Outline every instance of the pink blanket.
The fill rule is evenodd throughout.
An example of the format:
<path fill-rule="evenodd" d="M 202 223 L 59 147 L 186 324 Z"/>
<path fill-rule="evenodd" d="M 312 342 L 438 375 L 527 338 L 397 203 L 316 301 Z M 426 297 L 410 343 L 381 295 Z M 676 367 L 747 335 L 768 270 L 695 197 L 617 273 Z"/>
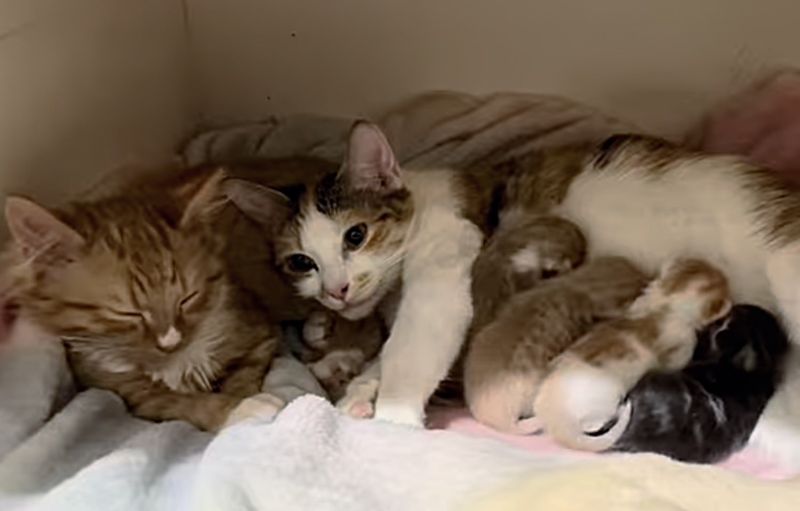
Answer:
<path fill-rule="evenodd" d="M 430 411 L 430 427 L 437 429 L 442 429 L 459 432 L 473 436 L 492 437 L 532 452 L 543 455 L 557 455 L 561 457 L 573 457 L 588 458 L 602 456 L 597 454 L 583 453 L 568 450 L 559 446 L 545 435 L 516 436 L 501 433 L 481 424 L 472 418 L 466 410 L 460 409 L 447 409 L 441 408 Z M 758 450 L 748 447 L 734 455 L 719 465 L 734 471 L 751 475 L 762 479 L 779 480 L 788 479 L 798 474 L 768 459 Z"/>

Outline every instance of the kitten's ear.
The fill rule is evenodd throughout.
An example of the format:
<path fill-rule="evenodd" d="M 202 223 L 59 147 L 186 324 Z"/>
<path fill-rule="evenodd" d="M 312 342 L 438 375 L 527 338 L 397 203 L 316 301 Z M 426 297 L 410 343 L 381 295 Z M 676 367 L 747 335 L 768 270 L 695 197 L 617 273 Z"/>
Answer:
<path fill-rule="evenodd" d="M 193 189 L 186 206 L 183 211 L 179 225 L 183 227 L 197 221 L 203 222 L 208 220 L 220 210 L 227 202 L 227 198 L 222 190 L 222 182 L 227 178 L 227 172 L 223 169 L 217 169 L 195 189 Z M 183 190 L 178 193 L 186 193 Z"/>
<path fill-rule="evenodd" d="M 244 179 L 230 178 L 223 183 L 223 191 L 230 200 L 242 213 L 261 224 L 274 227 L 283 223 L 292 214 L 291 201 L 283 194 L 275 190 Z"/>
<path fill-rule="evenodd" d="M 403 188 L 400 172 L 400 168 L 390 145 L 385 136 L 377 126 L 365 121 L 357 121 L 350 132 L 346 161 L 340 175 L 345 179 L 349 186 L 357 190 L 367 190 L 382 193 L 389 193 Z"/>
<path fill-rule="evenodd" d="M 11 196 L 6 199 L 5 210 L 6 219 L 9 230 L 14 240 L 19 246 L 26 257 L 33 257 L 49 252 L 67 257 L 73 254 L 83 246 L 85 241 L 81 235 L 45 208 L 28 199 L 16 196 Z"/>

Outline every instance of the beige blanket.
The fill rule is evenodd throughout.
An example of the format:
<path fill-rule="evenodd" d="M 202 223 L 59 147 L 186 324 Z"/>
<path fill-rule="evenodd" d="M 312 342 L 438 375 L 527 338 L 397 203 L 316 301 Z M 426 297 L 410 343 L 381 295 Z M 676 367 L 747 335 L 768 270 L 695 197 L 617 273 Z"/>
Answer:
<path fill-rule="evenodd" d="M 497 94 L 481 97 L 449 92 L 421 95 L 387 112 L 379 121 L 401 161 L 408 166 L 443 166 L 460 167 L 480 163 L 494 163 L 541 148 L 583 142 L 598 142 L 614 133 L 638 131 L 635 126 L 607 116 L 587 106 L 558 97 L 529 94 Z M 273 117 L 262 122 L 208 131 L 192 139 L 184 148 L 184 161 L 189 165 L 242 162 L 267 158 L 303 155 L 338 161 L 342 159 L 345 137 L 353 120 L 306 116 L 285 117 Z"/>
<path fill-rule="evenodd" d="M 564 511 L 781 511 L 796 510 L 800 504 L 800 478 L 782 482 L 762 481 L 714 467 L 682 464 L 655 455 L 637 455 L 623 458 L 612 458 L 596 463 L 553 469 L 546 472 L 539 471 L 481 499 L 469 507 L 469 511 L 521 511 L 525 510 Z"/>

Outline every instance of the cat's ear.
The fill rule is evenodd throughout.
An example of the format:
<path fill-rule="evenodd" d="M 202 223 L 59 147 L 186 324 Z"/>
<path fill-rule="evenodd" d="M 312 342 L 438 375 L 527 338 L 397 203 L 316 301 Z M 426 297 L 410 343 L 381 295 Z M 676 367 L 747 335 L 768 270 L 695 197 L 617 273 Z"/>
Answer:
<path fill-rule="evenodd" d="M 390 193 L 403 188 L 400 172 L 400 168 L 393 151 L 386 137 L 376 125 L 365 121 L 357 121 L 352 128 L 349 138 L 346 160 L 340 175 L 348 185 L 357 190 L 364 190 L 382 193 Z"/>
<path fill-rule="evenodd" d="M 198 186 L 185 186 L 179 192 L 180 195 L 187 195 L 186 189 L 191 189 L 186 205 L 181 216 L 179 226 L 184 227 L 195 222 L 204 222 L 209 220 L 224 207 L 228 200 L 222 189 L 222 184 L 227 176 L 227 172 L 221 168 L 216 170 Z"/>
<path fill-rule="evenodd" d="M 77 232 L 45 208 L 28 199 L 17 196 L 11 196 L 6 199 L 5 210 L 6 219 L 9 230 L 14 240 L 21 249 L 24 256 L 33 257 L 46 253 L 54 253 L 58 256 L 69 257 L 79 250 L 85 243 L 84 238 Z"/>
<path fill-rule="evenodd" d="M 223 183 L 224 193 L 237 208 L 245 215 L 263 225 L 274 227 L 282 224 L 292 213 L 291 202 L 287 196 L 275 190 L 244 179 L 230 178 Z"/>

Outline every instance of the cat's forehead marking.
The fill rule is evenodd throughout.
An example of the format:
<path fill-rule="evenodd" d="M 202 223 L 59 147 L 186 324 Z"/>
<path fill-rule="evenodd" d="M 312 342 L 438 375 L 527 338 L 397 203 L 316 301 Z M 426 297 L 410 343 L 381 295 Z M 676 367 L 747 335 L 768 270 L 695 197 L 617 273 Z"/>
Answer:
<path fill-rule="evenodd" d="M 336 266 L 341 261 L 342 243 L 342 227 L 332 218 L 320 212 L 315 208 L 309 208 L 300 220 L 299 238 L 301 247 L 311 255 L 317 262 L 322 270 Z"/>

